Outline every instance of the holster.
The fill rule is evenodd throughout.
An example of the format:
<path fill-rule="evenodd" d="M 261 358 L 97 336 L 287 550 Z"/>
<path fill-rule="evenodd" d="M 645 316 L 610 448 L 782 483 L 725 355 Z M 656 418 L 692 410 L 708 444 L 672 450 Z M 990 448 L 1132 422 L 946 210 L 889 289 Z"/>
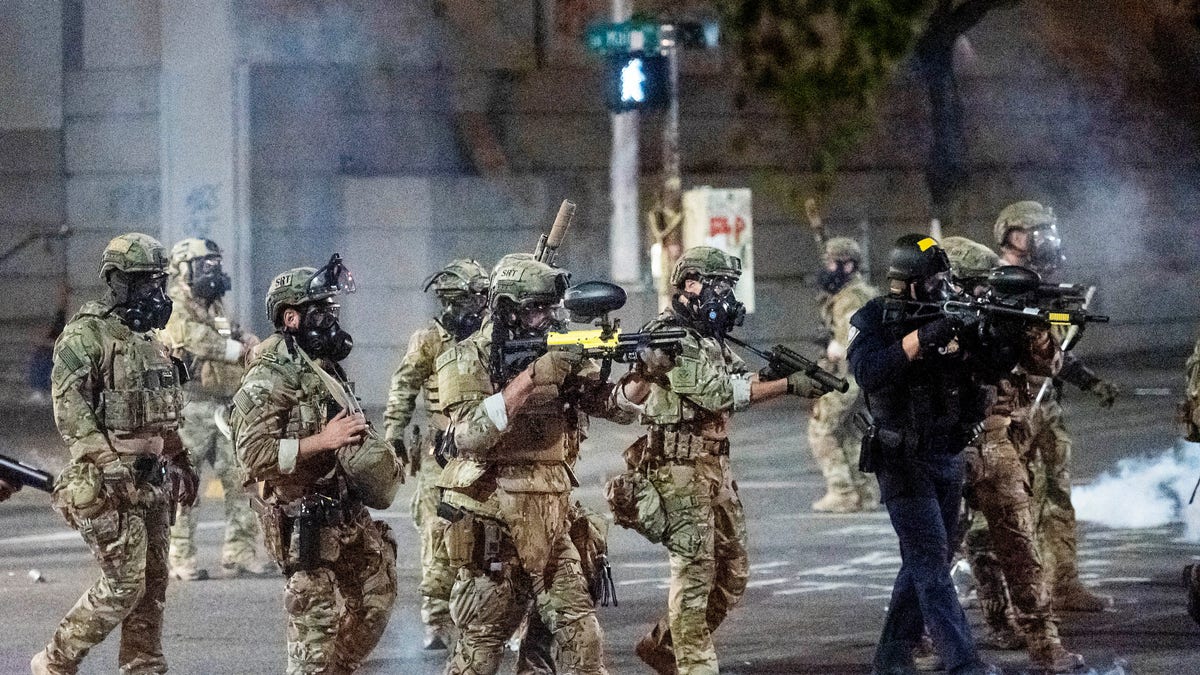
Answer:
<path fill-rule="evenodd" d="M 438 506 L 438 514 L 451 522 L 443 535 L 451 568 L 472 567 L 487 574 L 497 574 L 504 571 L 504 566 L 515 556 L 516 550 L 506 526 L 499 521 L 478 516 L 466 510 L 443 503 Z"/>
<path fill-rule="evenodd" d="M 268 503 L 256 495 L 252 495 L 250 499 L 250 505 L 258 516 L 263 536 L 264 546 L 268 555 L 280 568 L 286 576 L 290 576 L 292 571 L 289 560 L 289 549 L 294 520 L 284 515 L 282 507 Z"/>
<path fill-rule="evenodd" d="M 321 555 L 321 528 L 340 526 L 345 520 L 344 512 L 341 501 L 321 494 L 311 494 L 284 505 L 281 509 L 285 515 L 295 519 L 295 526 L 298 530 L 298 560 L 294 571 L 315 569 L 327 565 L 330 561 L 325 561 Z"/>
<path fill-rule="evenodd" d="M 855 413 L 853 420 L 856 427 L 862 434 L 861 448 L 859 460 L 859 470 L 864 473 L 875 473 L 886 464 L 893 463 L 903 455 L 904 447 L 904 433 L 878 426 L 868 412 L 860 411 Z"/>

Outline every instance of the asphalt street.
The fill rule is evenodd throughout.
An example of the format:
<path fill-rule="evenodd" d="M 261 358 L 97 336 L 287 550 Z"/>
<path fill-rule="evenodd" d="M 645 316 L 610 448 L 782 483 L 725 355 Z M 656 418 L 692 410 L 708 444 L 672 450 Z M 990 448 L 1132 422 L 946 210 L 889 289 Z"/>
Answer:
<path fill-rule="evenodd" d="M 716 635 L 723 673 L 737 674 L 836 675 L 866 673 L 899 559 L 894 537 L 883 511 L 842 516 L 813 514 L 808 505 L 821 494 L 822 481 L 805 445 L 803 403 L 790 399 L 769 403 L 735 417 L 732 443 L 735 469 L 749 521 L 752 573 L 746 597 Z M 1095 673 L 1200 674 L 1200 630 L 1187 616 L 1179 572 L 1185 563 L 1200 560 L 1200 546 L 1183 542 L 1179 523 L 1140 529 L 1114 529 L 1088 524 L 1080 552 L 1087 583 L 1116 598 L 1115 607 L 1101 614 L 1063 616 L 1062 631 L 1067 646 L 1084 654 Z M 82 540 L 49 508 L 47 496 L 27 489 L 0 509 L 0 674 L 28 672 L 28 658 L 44 644 L 60 618 L 98 573 Z M 198 675 L 280 673 L 285 665 L 282 576 L 170 584 L 163 641 L 172 672 Z M 1100 368 L 1130 392 L 1111 410 L 1099 410 L 1085 394 L 1068 392 L 1068 422 L 1076 436 L 1075 480 L 1085 484 L 1126 457 L 1157 455 L 1174 444 L 1173 407 L 1181 385 L 1182 358 L 1174 354 L 1157 365 L 1158 358 L 1129 359 Z M 665 608 L 667 568 L 665 550 L 616 527 L 609 539 L 621 606 L 599 608 L 611 672 L 647 672 L 632 654 L 632 645 Z M 439 673 L 445 652 L 422 652 L 418 605 L 418 539 L 407 514 L 412 485 L 406 485 L 391 510 L 379 513 L 398 533 L 400 596 L 385 636 L 363 672 L 412 674 Z M 8 429 L 0 431 L 0 451 L 54 468 L 61 466 L 67 453 L 54 432 L 47 407 L 11 406 L 0 411 Z M 595 421 L 580 468 L 580 500 L 603 509 L 602 483 L 621 468 L 621 449 L 637 435 L 637 427 L 620 427 Z M 220 502 L 210 496 L 202 503 L 201 562 L 212 570 L 219 560 Z M 87 658 L 82 673 L 115 673 L 117 641 L 114 634 Z M 1014 673 L 1024 672 L 1024 653 L 984 651 L 985 656 Z M 44 581 L 31 579 L 34 569 Z"/>

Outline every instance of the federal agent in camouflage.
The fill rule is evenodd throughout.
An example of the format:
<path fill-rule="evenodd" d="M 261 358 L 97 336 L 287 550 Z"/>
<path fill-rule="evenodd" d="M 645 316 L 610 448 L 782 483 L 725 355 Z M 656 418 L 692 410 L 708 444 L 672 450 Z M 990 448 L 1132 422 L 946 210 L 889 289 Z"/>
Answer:
<path fill-rule="evenodd" d="M 163 608 L 167 583 L 167 531 L 170 510 L 178 503 L 193 504 L 198 481 L 177 434 L 183 400 L 179 369 L 149 329 L 163 327 L 172 307 L 164 292 L 167 259 L 162 244 L 145 234 L 133 233 L 113 238 L 104 251 L 99 275 L 110 287 L 105 299 L 86 303 L 65 327 L 54 348 L 52 379 L 55 422 L 71 453 L 71 461 L 56 480 L 52 501 L 71 526 L 80 532 L 100 564 L 102 576 L 80 599 L 61 622 L 46 648 L 32 659 L 31 668 L 35 674 L 75 673 L 87 652 L 121 624 L 120 670 L 127 673 L 163 673 L 168 669 L 161 645 Z"/>
<path fill-rule="evenodd" d="M 358 408 L 337 362 L 348 354 L 353 341 L 340 326 L 334 296 L 353 289 L 353 282 L 336 255 L 324 269 L 297 268 L 276 276 L 267 294 L 267 311 L 277 330 L 259 346 L 235 396 L 231 422 L 235 451 L 251 482 L 258 484 L 258 496 L 251 501 L 260 515 L 266 549 L 288 578 L 283 599 L 288 616 L 287 643 L 288 673 L 350 673 L 359 668 L 383 634 L 396 596 L 395 542 L 386 523 L 372 520 L 353 486 L 346 458 L 376 440 Z M 395 460 L 390 446 L 385 455 Z"/>
<path fill-rule="evenodd" d="M 844 513 L 874 508 L 879 498 L 873 481 L 859 471 L 858 466 L 862 434 L 852 422 L 854 414 L 864 408 L 860 390 L 848 371 L 845 355 L 849 337 L 850 317 L 879 292 L 864 281 L 859 271 L 862 263 L 862 250 L 854 240 L 844 237 L 834 237 L 825 242 L 824 266 L 819 275 L 819 282 L 824 292 L 820 306 L 820 314 L 829 339 L 822 367 L 847 380 L 851 387 L 845 392 L 832 391 L 814 402 L 807 432 L 809 446 L 826 482 L 826 494 L 811 505 L 815 511 Z"/>
<path fill-rule="evenodd" d="M 1030 481 L 1031 459 L 1028 454 L 1028 413 L 1031 402 L 1025 382 L 1028 373 L 1051 375 L 1061 362 L 1048 328 L 1033 327 L 1013 332 L 1020 360 L 1017 368 L 988 386 L 994 391 L 982 425 L 983 432 L 965 449 L 966 481 L 963 495 L 974 514 L 965 542 L 976 580 L 989 638 L 993 646 L 1008 649 L 1027 647 L 1033 665 L 1048 672 L 1068 672 L 1084 664 L 1081 657 L 1062 648 L 1056 619 L 1051 612 L 1049 594 L 1035 540 Z M 998 263 L 998 256 L 985 246 L 962 237 L 948 237 L 942 242 L 957 284 L 970 293 L 984 290 L 988 274 Z"/>
<path fill-rule="evenodd" d="M 644 328 L 677 327 L 687 330 L 680 355 L 672 360 L 653 350 L 643 350 L 638 365 L 619 381 L 612 397 L 616 406 L 638 415 L 650 432 L 625 453 L 630 469 L 643 475 L 660 496 L 664 528 L 660 536 L 669 553 L 671 578 L 667 613 L 636 646 L 637 655 L 657 672 L 693 675 L 716 675 L 718 664 L 712 634 L 743 594 L 749 574 L 745 517 L 730 466 L 729 425 L 731 414 L 757 402 L 788 393 L 809 397 L 819 396 L 819 390 L 801 371 L 786 379 L 766 381 L 748 372 L 743 361 L 724 344 L 723 335 L 740 321 L 742 313 L 732 290 L 741 273 L 740 260 L 713 247 L 696 247 L 683 252 L 669 279 L 676 292 L 670 308 Z"/>
<path fill-rule="evenodd" d="M 455 575 L 446 558 L 443 534 L 448 523 L 436 514 L 441 492 L 436 483 L 442 468 L 433 458 L 433 449 L 449 424 L 439 399 L 435 363 L 437 358 L 457 342 L 480 329 L 487 301 L 488 273 L 478 262 L 458 258 L 428 279 L 424 290 L 434 289 L 444 311 L 411 336 L 404 356 L 392 377 L 385 412 L 385 438 L 394 445 L 398 454 L 412 453 L 412 466 L 419 476 L 411 505 L 414 522 L 421 534 L 421 618 L 425 628 L 425 649 L 444 649 L 449 643 L 450 634 L 449 598 Z M 418 396 L 424 390 L 429 418 L 423 434 L 418 434 L 420 446 L 409 449 L 404 447 L 404 432 L 412 418 Z"/>
<path fill-rule="evenodd" d="M 190 237 L 179 242 L 171 249 L 169 294 L 174 304 L 172 315 L 159 337 L 175 357 L 183 361 L 193 377 L 185 387 L 187 398 L 179 433 L 198 473 L 205 462 L 212 465 L 223 487 L 226 526 L 221 561 L 224 576 L 236 576 L 245 572 L 260 574 L 266 572 L 266 565 L 254 559 L 259 527 L 242 488 L 245 478 L 234 454 L 232 444 L 217 427 L 215 415 L 224 416 L 244 370 L 244 362 L 259 339 L 232 324 L 225 311 L 221 298 L 229 288 L 229 277 L 221 270 L 222 254 L 215 242 Z M 170 535 L 170 567 L 173 578 L 188 580 L 207 579 L 207 572 L 197 567 L 195 542 L 196 516 L 192 507 L 180 505 Z"/>
<path fill-rule="evenodd" d="M 550 351 L 506 382 L 492 382 L 491 362 L 495 340 L 543 335 L 554 326 L 554 314 L 566 288 L 568 274 L 526 255 L 516 254 L 502 258 L 493 271 L 489 290 L 493 330 L 477 332 L 437 358 L 438 391 L 444 411 L 450 418 L 448 445 L 456 450 L 439 479 L 445 507 L 456 515 L 445 534 L 447 552 L 458 573 L 451 592 L 450 613 L 461 634 L 446 667 L 446 674 L 488 674 L 497 672 L 505 644 L 532 606 L 543 629 L 553 636 L 555 666 L 559 672 L 586 674 L 604 673 L 602 634 L 581 566 L 580 554 L 570 536 L 570 492 L 575 483 L 569 464 L 577 457 L 582 426 L 588 413 L 630 421 L 607 405 L 609 387 L 597 380 L 598 367 L 570 351 Z"/>
<path fill-rule="evenodd" d="M 1038 408 L 1030 412 L 1034 433 L 1031 440 L 1034 463 L 1033 492 L 1037 542 L 1051 590 L 1052 603 L 1056 609 L 1078 611 L 1101 611 L 1111 604 L 1113 598 L 1095 593 L 1083 585 L 1079 578 L 1077 555 L 1077 531 L 1074 508 L 1070 500 L 1071 484 L 1069 469 L 1073 441 L 1064 423 L 1060 402 L 1062 382 L 1068 382 L 1098 397 L 1101 407 L 1110 407 L 1121 391 L 1115 384 L 1097 376 L 1072 354 L 1067 352 L 1062 366 Z M 1045 276 L 1052 275 L 1063 261 L 1056 217 L 1052 210 L 1036 202 L 1022 201 L 1006 206 L 998 216 L 994 231 L 1002 262 L 1031 268 Z M 1044 378 L 1031 375 L 1028 384 L 1034 396 L 1043 388 Z M 1066 336 L 1062 330 L 1055 329 L 1055 339 L 1060 342 Z"/>

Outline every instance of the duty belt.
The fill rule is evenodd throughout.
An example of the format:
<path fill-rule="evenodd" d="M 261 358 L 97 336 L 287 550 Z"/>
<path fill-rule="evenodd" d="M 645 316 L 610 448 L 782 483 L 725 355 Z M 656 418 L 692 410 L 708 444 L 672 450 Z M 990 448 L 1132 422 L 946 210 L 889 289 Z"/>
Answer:
<path fill-rule="evenodd" d="M 669 461 L 687 461 L 703 456 L 728 456 L 730 447 L 728 439 L 710 439 L 688 433 L 684 431 L 662 427 L 656 427 L 649 433 L 649 444 L 651 455 Z"/>

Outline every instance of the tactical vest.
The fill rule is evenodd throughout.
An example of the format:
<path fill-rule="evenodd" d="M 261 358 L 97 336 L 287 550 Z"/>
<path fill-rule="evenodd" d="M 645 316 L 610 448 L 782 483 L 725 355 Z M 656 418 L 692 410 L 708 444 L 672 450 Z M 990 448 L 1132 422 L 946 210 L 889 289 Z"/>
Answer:
<path fill-rule="evenodd" d="M 422 384 L 423 391 L 426 399 L 427 409 L 431 416 L 433 423 L 440 428 L 444 429 L 447 421 L 443 412 L 443 406 L 440 400 L 438 388 L 438 374 L 435 366 Z M 455 343 L 452 335 L 434 320 L 433 327 L 439 340 L 436 358 L 453 347 Z"/>
<path fill-rule="evenodd" d="M 108 308 L 99 303 L 88 303 L 73 320 L 93 320 L 99 325 L 102 342 L 102 375 L 104 387 L 99 396 L 97 415 L 107 432 L 134 435 L 155 435 L 178 428 L 183 400 L 183 394 L 175 364 L 168 357 L 166 348 L 149 333 L 132 333 L 114 314 L 101 318 Z"/>
<path fill-rule="evenodd" d="M 215 350 L 223 351 L 228 340 L 232 339 L 232 325 L 219 300 L 215 301 L 206 308 L 186 290 L 177 285 L 172 288 L 170 293 L 175 305 L 172 319 L 161 333 L 163 341 L 170 348 L 173 355 L 185 363 L 191 373 L 192 381 L 184 387 L 191 394 L 204 398 L 214 398 L 226 401 L 237 391 L 243 371 L 242 365 L 191 353 L 184 346 L 183 337 L 191 328 L 190 324 L 204 324 L 220 336 L 220 344 L 211 346 Z"/>
<path fill-rule="evenodd" d="M 643 404 L 642 423 L 654 426 L 669 426 L 682 425 L 684 430 L 720 422 L 709 410 L 720 409 L 724 402 L 716 399 L 713 383 L 729 379 L 742 372 L 743 364 L 740 359 L 714 338 L 704 336 L 665 315 L 648 324 L 643 330 L 650 331 L 665 327 L 685 327 L 687 334 L 681 345 L 681 352 L 677 355 L 675 367 L 669 372 L 670 390 L 654 386 Z"/>

